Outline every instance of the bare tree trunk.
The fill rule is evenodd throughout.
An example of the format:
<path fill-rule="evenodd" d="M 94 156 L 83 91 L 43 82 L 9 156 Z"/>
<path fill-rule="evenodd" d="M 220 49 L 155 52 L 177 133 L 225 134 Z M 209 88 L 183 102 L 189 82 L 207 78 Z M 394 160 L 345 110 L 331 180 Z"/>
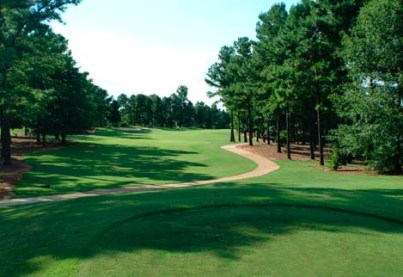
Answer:
<path fill-rule="evenodd" d="M 311 160 L 315 160 L 315 133 L 314 118 L 313 114 L 311 119 L 310 126 L 310 156 Z"/>
<path fill-rule="evenodd" d="M 1 130 L 1 156 L 0 154 L 4 166 L 9 166 L 12 164 L 11 153 L 11 140 L 10 119 L 8 115 L 7 114 L 7 109 L 5 108 L 0 110 Z M 6 90 L 8 89 L 7 70 L 5 66 L 2 70 L 1 74 L 2 84 L 2 89 Z"/>
<path fill-rule="evenodd" d="M 393 157 L 393 165 L 392 172 L 399 174 L 402 174 L 402 163 L 401 159 L 403 150 L 403 133 L 401 132 L 397 135 L 396 139 L 397 143 L 397 147 L 395 155 Z M 399 107 L 403 106 L 403 90 L 401 86 L 400 85 L 397 96 L 397 102 L 396 100 L 398 107 Z"/>
<path fill-rule="evenodd" d="M 241 123 L 240 114 L 238 111 L 238 142 L 241 142 Z"/>
<path fill-rule="evenodd" d="M 3 141 L 5 140 L 4 137 L 4 133 L 2 129 L 0 129 L 0 143 L 1 147 L 0 152 L 0 161 L 3 160 L 4 153 L 3 150 L 4 149 L 3 146 Z M 1 110 L 0 111 L 0 119 L 2 123 L 3 119 L 3 115 L 1 114 L 3 114 Z"/>
<path fill-rule="evenodd" d="M 248 105 L 248 121 L 249 137 L 249 145 L 252 146 L 253 146 L 253 125 L 252 110 L 250 102 Z"/>
<path fill-rule="evenodd" d="M 315 68 L 316 89 L 316 103 L 317 107 L 316 108 L 317 114 L 317 118 L 318 138 L 319 149 L 320 159 L 320 165 L 324 165 L 323 140 L 322 132 L 321 119 L 321 106 L 320 108 L 321 101 L 320 97 L 321 93 L 320 92 L 320 88 L 318 80 L 318 74 Z"/>
<path fill-rule="evenodd" d="M 267 122 L 267 144 L 269 144 L 270 146 L 271 142 L 270 127 L 270 119 L 268 119 Z"/>
<path fill-rule="evenodd" d="M 324 165 L 324 144 L 321 127 L 321 114 L 319 105 L 318 104 L 317 113 L 318 131 L 318 139 L 320 158 L 320 165 Z M 318 100 L 318 103 L 319 104 L 319 98 Z"/>
<path fill-rule="evenodd" d="M 9 166 L 12 164 L 11 153 L 11 141 L 10 126 L 10 122 L 8 116 L 3 113 L 2 112 L 1 121 L 2 119 L 1 136 L 1 143 L 2 147 L 1 152 L 1 157 L 3 161 L 3 165 L 5 166 Z"/>
<path fill-rule="evenodd" d="M 278 108 L 277 113 L 277 117 L 276 121 L 277 125 L 276 128 L 277 126 L 277 135 L 276 133 L 277 137 L 276 139 L 277 141 L 277 151 L 278 153 L 282 153 L 281 147 L 281 143 L 280 130 L 281 125 L 280 122 L 281 118 L 280 117 L 280 112 Z"/>
<path fill-rule="evenodd" d="M 230 138 L 230 142 L 235 142 L 234 126 L 234 114 L 232 110 L 230 114 L 231 118 L 231 131 Z"/>
<path fill-rule="evenodd" d="M 45 146 L 46 144 L 46 135 L 44 131 L 42 134 L 42 145 Z"/>
<path fill-rule="evenodd" d="M 287 134 L 287 157 L 290 161 L 291 159 L 291 149 L 290 142 L 291 136 L 290 131 L 291 133 L 290 122 L 290 114 L 289 107 L 289 103 L 287 100 L 286 105 L 286 116 Z"/>
<path fill-rule="evenodd" d="M 399 175 L 403 173 L 402 166 L 402 162 L 401 164 L 400 158 L 402 155 L 402 149 L 401 145 L 402 145 L 401 137 L 399 138 L 398 138 L 396 154 L 392 157 L 393 164 L 392 165 L 392 170 L 391 168 L 392 173 L 399 174 Z"/>

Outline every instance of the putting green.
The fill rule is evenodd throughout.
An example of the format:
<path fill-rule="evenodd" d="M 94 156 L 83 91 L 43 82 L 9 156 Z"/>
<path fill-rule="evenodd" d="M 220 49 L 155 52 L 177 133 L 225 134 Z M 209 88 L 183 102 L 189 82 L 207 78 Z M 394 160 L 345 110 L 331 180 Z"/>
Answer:
<path fill-rule="evenodd" d="M 209 207 L 200 209 L 178 210 L 139 215 L 114 224 L 104 229 L 94 241 L 89 244 L 86 255 L 77 268 L 77 276 L 283 276 L 398 276 L 403 260 L 399 253 L 399 249 L 403 248 L 403 239 L 400 234 L 403 230 L 403 225 L 385 220 L 341 211 L 316 208 L 271 205 L 262 206 Z M 353 268 L 357 270 L 353 273 L 345 270 Z M 378 263 L 379 259 L 386 262 Z"/>

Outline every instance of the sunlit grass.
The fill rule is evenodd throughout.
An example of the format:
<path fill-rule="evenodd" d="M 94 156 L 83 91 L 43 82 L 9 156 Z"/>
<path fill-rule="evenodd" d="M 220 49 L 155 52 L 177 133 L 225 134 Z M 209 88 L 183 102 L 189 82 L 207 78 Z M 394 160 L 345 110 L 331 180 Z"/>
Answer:
<path fill-rule="evenodd" d="M 25 174 L 23 178 L 16 186 L 16 197 L 23 197 L 36 196 L 81 191 L 87 191 L 102 188 L 110 188 L 136 185 L 170 183 L 212 179 L 233 175 L 249 171 L 255 167 L 254 163 L 220 149 L 220 145 L 225 144 L 224 135 L 228 132 L 224 130 L 209 131 L 197 130 L 178 131 L 172 130 L 159 130 L 123 131 L 107 129 L 100 129 L 94 135 L 74 137 L 74 141 L 80 143 L 59 150 L 43 153 L 30 154 L 26 156 L 26 161 L 33 166 L 33 170 Z"/>
<path fill-rule="evenodd" d="M 4 209 L 0 211 L 0 222 L 2 229 L 0 236 L 0 276 L 207 276 L 330 276 L 399 276 L 403 269 L 403 208 L 401 199 L 389 196 L 403 194 L 397 182 L 394 189 L 381 190 L 362 184 L 362 190 L 348 190 L 316 185 L 312 187 L 298 186 L 298 177 L 285 179 L 283 183 L 271 183 L 271 177 L 267 176 L 247 181 L 195 188 L 152 193 L 110 196 Z M 283 165 L 283 176 L 287 176 L 296 164 Z"/>
<path fill-rule="evenodd" d="M 399 277 L 403 275 L 403 178 L 394 176 L 343 175 L 324 171 L 314 163 L 293 162 L 283 161 L 279 170 L 268 175 L 253 179 L 193 188 L 147 193 L 107 196 L 10 208 L 0 210 L 0 276 L 216 276 L 267 276 L 280 277 L 343 276 L 378 276 Z M 226 142 L 227 132 L 211 133 L 216 136 L 216 147 Z M 105 144 L 110 144 L 115 139 L 105 136 Z M 182 133 L 182 137 L 192 136 L 192 131 Z"/>

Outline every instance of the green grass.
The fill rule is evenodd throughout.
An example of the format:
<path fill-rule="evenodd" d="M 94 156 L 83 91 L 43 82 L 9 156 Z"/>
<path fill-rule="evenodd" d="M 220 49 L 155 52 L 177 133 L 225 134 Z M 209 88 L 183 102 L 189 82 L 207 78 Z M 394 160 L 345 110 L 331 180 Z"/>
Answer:
<path fill-rule="evenodd" d="M 26 161 L 33 166 L 33 170 L 25 174 L 23 179 L 16 185 L 16 197 L 28 197 L 98 189 L 121 187 L 132 185 L 171 183 L 211 179 L 238 174 L 252 170 L 256 165 L 252 162 L 244 159 L 219 148 L 223 143 L 223 137 L 228 133 L 224 130 L 211 131 L 206 134 L 201 130 L 162 130 L 122 131 L 107 129 L 100 129 L 94 135 L 74 137 L 75 141 L 81 143 L 63 149 L 42 153 L 31 154 L 26 156 Z"/>
<path fill-rule="evenodd" d="M 108 196 L 1 209 L 0 214 L 0 276 L 221 276 L 366 276 L 403 277 L 403 177 L 389 176 L 352 176 L 323 171 L 313 163 L 291 162 L 279 162 L 281 169 L 269 175 L 249 180 L 185 189 L 148 193 Z M 217 145 L 226 141 L 226 133 L 211 132 L 217 136 Z M 199 144 L 199 152 L 210 151 L 210 145 Z M 192 131 L 185 131 L 181 136 L 193 136 Z"/>

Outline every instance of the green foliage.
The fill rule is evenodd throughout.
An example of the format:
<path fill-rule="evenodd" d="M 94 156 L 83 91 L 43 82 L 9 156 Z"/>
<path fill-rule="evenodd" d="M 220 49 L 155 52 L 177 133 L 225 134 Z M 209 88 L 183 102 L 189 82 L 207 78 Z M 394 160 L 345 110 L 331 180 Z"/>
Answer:
<path fill-rule="evenodd" d="M 61 134 L 64 139 L 67 134 L 78 132 L 92 125 L 96 117 L 92 112 L 96 110 L 94 98 L 91 94 L 94 90 L 91 83 L 87 78 L 87 74 L 80 73 L 67 48 L 67 41 L 59 35 L 54 34 L 49 25 L 50 20 L 61 20 L 61 14 L 71 4 L 75 5 L 79 4 L 81 0 L 36 0 L 34 1 L 2 1 L 0 7 L 0 125 L 2 129 L 1 142 L 2 146 L 1 157 L 5 165 L 11 165 L 10 128 L 25 126 L 32 127 L 37 133 L 46 134 Z"/>
<path fill-rule="evenodd" d="M 332 130 L 338 128 L 334 142 L 339 146 L 342 157 L 366 157 L 370 166 L 383 171 L 401 171 L 403 142 L 402 109 L 403 98 L 401 86 L 402 74 L 402 6 L 399 0 L 388 1 L 384 0 L 343 0 L 341 1 L 304 1 L 291 7 L 288 13 L 284 4 L 275 4 L 268 11 L 260 15 L 257 25 L 257 41 L 240 38 L 230 47 L 222 47 L 219 53 L 219 61 L 211 66 L 207 74 L 206 82 L 217 89 L 216 95 L 220 96 L 224 104 L 233 114 L 237 114 L 240 120 L 237 124 L 243 126 L 248 125 L 261 131 L 263 122 L 267 121 L 269 125 L 274 125 L 279 141 L 283 129 L 287 129 L 287 144 L 302 137 L 309 139 L 312 159 L 314 159 L 315 144 L 319 146 L 321 164 L 324 165 L 324 150 L 325 139 Z"/>
<path fill-rule="evenodd" d="M 118 126 L 121 120 L 121 115 L 119 109 L 119 105 L 118 101 L 114 100 L 113 100 L 110 105 L 109 115 L 108 119 L 111 124 L 116 127 Z"/>
<path fill-rule="evenodd" d="M 175 127 L 182 128 L 196 127 L 210 129 L 223 129 L 228 128 L 229 120 L 227 112 L 219 109 L 215 104 L 208 106 L 202 102 L 198 103 L 194 106 L 192 102 L 188 99 L 188 88 L 185 86 L 179 86 L 177 92 L 168 97 L 161 98 L 155 94 L 148 96 L 143 94 L 133 95 L 129 97 L 122 93 L 117 99 L 117 103 L 111 103 L 118 106 L 113 107 L 120 116 L 114 125 L 127 126 L 158 127 L 164 127 L 171 128 Z"/>
<path fill-rule="evenodd" d="M 80 132 L 94 126 L 97 121 L 104 122 L 102 113 L 105 113 L 105 100 L 107 93 L 94 85 L 88 78 L 88 73 L 81 73 L 67 49 L 67 42 L 62 36 L 55 34 L 50 30 L 47 32 L 30 39 L 34 55 L 30 54 L 16 64 L 10 69 L 8 81 L 15 91 L 25 91 L 24 101 L 19 114 L 21 118 L 17 126 L 24 126 L 33 129 L 35 133 L 68 135 Z"/>
<path fill-rule="evenodd" d="M 383 172 L 401 172 L 403 160 L 403 118 L 402 69 L 403 59 L 401 54 L 403 50 L 402 32 L 403 26 L 403 8 L 399 0 L 388 1 L 380 0 L 372 0 L 362 9 L 350 34 L 344 38 L 343 56 L 348 68 L 351 82 L 347 85 L 345 94 L 336 100 L 339 113 L 347 122 L 339 128 L 338 142 L 344 151 L 356 155 L 362 155 L 366 157 L 371 168 Z"/>
<path fill-rule="evenodd" d="M 333 148 L 331 152 L 330 157 L 328 164 L 328 167 L 332 170 L 337 171 L 339 167 L 340 167 L 342 163 L 340 154 L 337 148 Z"/>

